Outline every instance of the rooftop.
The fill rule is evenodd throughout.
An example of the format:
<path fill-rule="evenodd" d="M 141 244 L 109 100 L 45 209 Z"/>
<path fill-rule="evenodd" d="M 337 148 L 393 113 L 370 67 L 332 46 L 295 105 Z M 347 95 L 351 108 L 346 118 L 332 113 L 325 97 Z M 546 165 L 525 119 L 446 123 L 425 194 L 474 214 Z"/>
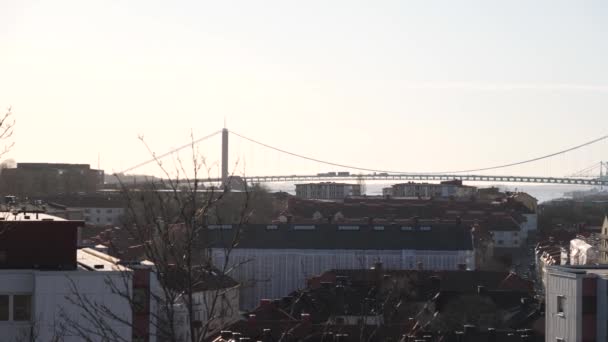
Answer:
<path fill-rule="evenodd" d="M 608 265 L 561 265 L 559 266 L 552 266 L 548 269 L 551 271 L 557 271 L 566 273 L 577 274 L 594 274 L 603 277 L 608 277 Z"/>
<path fill-rule="evenodd" d="M 49 215 L 44 213 L 36 212 L 24 212 L 18 211 L 20 212 L 14 211 L 15 212 L 2 211 L 0 214 L 0 221 L 29 221 L 27 222 L 36 221 L 65 221 L 64 219 L 56 216 Z"/>
<path fill-rule="evenodd" d="M 372 225 L 330 224 L 290 224 L 268 225 L 263 224 L 239 226 L 235 225 L 209 226 L 208 239 L 213 247 L 218 247 L 232 244 L 235 234 L 239 233 L 238 242 L 235 248 L 268 249 L 289 249 L 346 250 L 350 249 L 363 250 L 473 250 L 471 230 L 469 226 L 456 223 L 432 223 L 424 224 L 408 223 L 410 224 Z"/>
<path fill-rule="evenodd" d="M 90 248 L 83 248 L 77 250 L 77 261 L 79 268 L 83 270 L 98 271 L 126 271 L 129 269 L 119 264 L 119 259 L 113 257 L 106 254 Z"/>

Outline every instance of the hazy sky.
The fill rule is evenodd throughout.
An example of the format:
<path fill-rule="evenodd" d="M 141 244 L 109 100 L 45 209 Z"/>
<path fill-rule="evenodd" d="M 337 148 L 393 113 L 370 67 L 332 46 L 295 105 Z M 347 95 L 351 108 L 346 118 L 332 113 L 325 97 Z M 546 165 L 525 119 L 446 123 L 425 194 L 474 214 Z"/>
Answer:
<path fill-rule="evenodd" d="M 192 131 L 197 138 L 222 128 L 225 117 L 231 130 L 290 151 L 347 164 L 404 171 L 438 171 L 487 166 L 528 158 L 568 147 L 608 133 L 608 2 L 604 1 L 256 1 L 50 1 L 0 0 L 0 108 L 12 106 L 17 122 L 15 146 L 10 156 L 18 161 L 71 162 L 96 164 L 100 153 L 102 169 L 118 171 L 148 158 L 147 152 L 136 137 L 142 133 L 155 151 L 160 152 L 187 142 Z M 241 160 L 239 167 L 250 174 L 321 172 L 333 168 L 295 161 L 232 138 L 232 161 Z M 562 174 L 608 158 L 608 142 L 575 154 L 523 168 L 508 169 L 498 173 Z M 217 161 L 220 141 L 218 137 L 199 147 L 211 163 Z"/>

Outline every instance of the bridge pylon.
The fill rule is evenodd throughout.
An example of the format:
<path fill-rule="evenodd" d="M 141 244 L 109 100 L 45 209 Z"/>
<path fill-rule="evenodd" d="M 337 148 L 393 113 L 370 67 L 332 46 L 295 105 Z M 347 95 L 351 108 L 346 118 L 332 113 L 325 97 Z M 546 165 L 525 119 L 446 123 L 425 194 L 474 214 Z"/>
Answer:
<path fill-rule="evenodd" d="M 222 143 L 221 150 L 222 154 L 221 169 L 221 176 L 222 188 L 226 189 L 230 185 L 228 184 L 229 180 L 228 166 L 229 148 L 229 132 L 227 128 L 222 128 Z"/>

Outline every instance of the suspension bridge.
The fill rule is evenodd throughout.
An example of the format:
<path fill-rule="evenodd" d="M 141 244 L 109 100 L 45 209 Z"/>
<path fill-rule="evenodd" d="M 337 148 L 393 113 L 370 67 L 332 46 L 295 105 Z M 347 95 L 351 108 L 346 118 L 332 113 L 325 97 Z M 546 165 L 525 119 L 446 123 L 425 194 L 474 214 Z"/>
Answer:
<path fill-rule="evenodd" d="M 409 172 L 377 169 L 351 165 L 347 165 L 315 158 L 292 152 L 273 146 L 264 143 L 224 128 L 162 154 L 123 170 L 122 174 L 132 172 L 146 165 L 154 163 L 183 149 L 190 148 L 201 142 L 221 134 L 221 176 L 197 179 L 202 183 L 227 184 L 232 176 L 229 172 L 229 137 L 232 135 L 254 144 L 281 154 L 330 167 L 350 170 L 355 172 L 326 172 L 314 174 L 290 174 L 243 176 L 238 178 L 249 183 L 304 182 L 327 181 L 358 181 L 362 180 L 379 181 L 437 181 L 456 180 L 482 182 L 497 182 L 578 185 L 601 186 L 608 186 L 608 162 L 599 161 L 574 173 L 561 177 L 501 175 L 489 175 L 483 173 L 496 170 L 533 163 L 552 158 L 607 140 L 608 135 L 562 150 L 535 158 L 504 164 L 481 168 L 458 170 L 446 172 Z"/>

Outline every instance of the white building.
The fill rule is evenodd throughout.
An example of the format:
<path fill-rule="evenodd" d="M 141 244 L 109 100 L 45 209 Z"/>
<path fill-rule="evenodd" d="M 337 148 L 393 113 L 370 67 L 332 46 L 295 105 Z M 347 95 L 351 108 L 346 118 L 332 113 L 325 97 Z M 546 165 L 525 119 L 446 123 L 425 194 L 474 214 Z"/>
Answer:
<path fill-rule="evenodd" d="M 545 312 L 546 330 L 545 341 L 562 341 L 566 342 L 573 341 L 608 341 L 607 327 L 608 315 L 608 266 L 553 266 L 548 268 L 547 275 L 546 299 L 545 297 L 546 308 Z"/>
<path fill-rule="evenodd" d="M 599 247 L 599 238 L 595 242 L 593 235 L 588 238 L 584 238 L 582 237 L 574 239 L 570 241 L 569 256 L 569 265 L 595 265 L 599 263 L 600 256 Z"/>
<path fill-rule="evenodd" d="M 358 184 L 338 183 L 332 182 L 322 182 L 320 183 L 316 183 L 296 184 L 296 196 L 300 198 L 307 199 L 341 200 L 350 196 L 361 196 L 361 186 Z"/>
<path fill-rule="evenodd" d="M 223 268 L 225 260 L 229 260 L 228 268 L 235 267 L 229 275 L 241 284 L 241 309 L 251 309 L 263 298 L 280 298 L 303 286 L 307 278 L 332 269 L 353 269 L 368 268 L 379 262 L 391 269 L 455 270 L 460 268 L 475 269 L 475 254 L 470 231 L 468 227 L 451 224 L 370 226 L 364 225 L 248 225 L 239 230 L 237 226 L 225 225 L 220 229 L 210 231 L 210 240 L 217 242 L 212 250 L 212 257 L 216 267 Z M 230 244 L 233 235 L 239 233 L 239 242 L 233 250 L 223 248 L 224 244 Z"/>
<path fill-rule="evenodd" d="M 477 188 L 475 187 L 463 185 L 461 181 L 455 180 L 451 181 L 445 181 L 438 184 L 432 183 L 416 183 L 412 182 L 396 184 L 389 189 L 383 189 L 383 195 L 390 195 L 394 197 L 425 198 L 451 198 L 470 198 L 476 194 Z"/>
<path fill-rule="evenodd" d="M 71 219 L 76 218 L 84 220 L 87 225 L 102 226 L 115 226 L 123 223 L 123 218 L 126 212 L 126 204 L 124 198 L 115 194 L 93 193 L 95 194 L 77 195 L 69 195 L 57 196 L 50 198 L 45 198 L 44 201 L 49 209 L 53 211 L 53 214 L 64 218 Z"/>
<path fill-rule="evenodd" d="M 527 236 L 523 228 L 526 222 L 520 223 L 515 220 L 512 216 L 504 214 L 494 215 L 486 217 L 484 222 L 487 226 L 487 230 L 493 234 L 494 246 L 498 252 L 501 248 L 505 249 L 520 248 L 525 244 Z"/>
<path fill-rule="evenodd" d="M 91 341 L 102 341 L 101 336 L 95 336 L 95 331 L 111 331 L 117 339 L 153 342 L 155 333 L 154 314 L 157 309 L 150 293 L 156 289 L 155 276 L 151 276 L 152 269 L 150 264 L 143 263 L 129 268 L 120 265 L 119 260 L 93 249 L 76 249 L 77 230 L 83 221 L 69 221 L 43 214 L 17 213 L 4 214 L 0 226 L 2 237 L 0 245 L 0 341 L 29 341 L 33 336 L 38 341 L 52 341 L 59 336 L 61 341 L 83 341 L 83 331 Z M 140 310 L 131 310 L 133 303 L 139 303 Z M 106 309 L 117 317 L 101 314 Z M 100 325 L 94 324 L 101 319 L 104 323 Z M 134 301 L 128 300 L 131 295 Z"/>
<path fill-rule="evenodd" d="M 221 330 L 242 318 L 239 303 L 240 285 L 230 277 L 213 272 L 205 271 L 200 280 L 193 290 L 193 301 L 194 321 L 199 323 L 202 328 L 206 328 L 206 336 L 210 336 L 220 332 Z M 176 324 L 176 329 L 178 332 L 179 341 L 190 341 L 189 321 L 186 306 L 182 303 L 175 306 Z"/>

